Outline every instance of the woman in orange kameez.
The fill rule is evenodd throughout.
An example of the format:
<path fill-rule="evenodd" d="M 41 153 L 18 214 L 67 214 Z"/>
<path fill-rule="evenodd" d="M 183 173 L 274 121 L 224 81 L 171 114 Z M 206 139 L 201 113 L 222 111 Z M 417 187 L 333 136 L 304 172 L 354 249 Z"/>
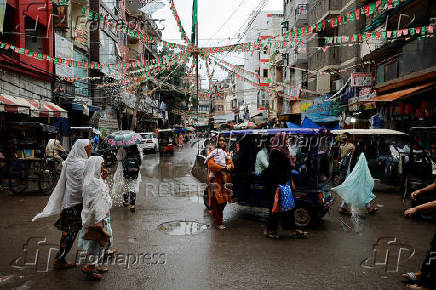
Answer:
<path fill-rule="evenodd" d="M 231 202 L 231 197 L 232 193 L 231 188 L 231 181 L 230 172 L 234 167 L 233 163 L 231 158 L 226 160 L 227 178 L 227 185 L 223 185 L 223 176 L 219 172 L 223 170 L 223 166 L 218 165 L 212 157 L 208 162 L 208 171 L 207 182 L 209 185 L 208 189 L 209 191 L 209 204 L 212 208 L 211 213 L 214 219 L 214 223 L 217 229 L 221 230 L 225 229 L 223 218 L 223 211 L 227 203 L 227 202 Z M 218 147 L 223 149 L 229 155 L 231 154 L 226 150 L 225 145 L 225 138 L 220 136 L 219 140 Z M 209 176 L 214 174 L 214 177 Z"/>

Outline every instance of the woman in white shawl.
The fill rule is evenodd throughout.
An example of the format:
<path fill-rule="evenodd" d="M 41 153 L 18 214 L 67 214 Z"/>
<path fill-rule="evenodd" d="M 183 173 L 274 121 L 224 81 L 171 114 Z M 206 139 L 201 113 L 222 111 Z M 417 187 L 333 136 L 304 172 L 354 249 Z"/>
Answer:
<path fill-rule="evenodd" d="M 78 245 L 82 250 L 86 251 L 88 255 L 93 255 L 92 264 L 85 265 L 81 270 L 88 275 L 88 277 L 94 280 L 101 280 L 101 274 L 107 272 L 107 268 L 98 266 L 99 260 L 103 258 L 104 251 L 105 247 L 109 247 L 112 242 L 112 238 L 103 248 L 98 241 L 83 239 L 88 227 L 92 226 L 103 227 L 112 237 L 112 230 L 110 224 L 110 215 L 109 211 L 112 206 L 112 200 L 109 194 L 109 190 L 108 185 L 104 181 L 108 174 L 107 170 L 104 167 L 104 159 L 99 156 L 93 156 L 88 159 L 85 171 L 85 179 L 83 185 L 83 209 L 81 215 L 83 227 L 79 234 Z"/>
<path fill-rule="evenodd" d="M 82 226 L 81 218 L 82 204 L 82 193 L 85 167 L 87 159 L 89 158 L 92 148 L 90 140 L 86 139 L 79 139 L 74 144 L 67 158 L 63 163 L 60 178 L 43 211 L 35 216 L 32 221 L 42 218 L 52 216 L 60 213 L 60 217 L 54 225 L 63 233 L 60 240 L 60 248 L 55 258 L 53 269 L 64 269 L 74 267 L 75 263 L 67 263 L 66 256 L 71 249 L 78 232 Z"/>

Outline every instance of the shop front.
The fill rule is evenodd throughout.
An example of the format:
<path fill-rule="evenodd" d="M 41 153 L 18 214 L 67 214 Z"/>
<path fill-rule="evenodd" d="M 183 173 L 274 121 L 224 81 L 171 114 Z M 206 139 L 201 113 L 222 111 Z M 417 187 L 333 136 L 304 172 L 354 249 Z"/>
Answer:
<path fill-rule="evenodd" d="M 433 126 L 436 122 L 436 71 L 434 71 L 410 78 L 406 78 L 396 82 L 392 82 L 382 87 L 376 88 L 377 92 L 376 96 L 367 100 L 370 103 L 375 102 L 377 107 L 377 114 L 379 118 L 384 121 L 384 128 L 394 129 L 399 131 L 408 132 L 411 127 L 422 127 Z"/>

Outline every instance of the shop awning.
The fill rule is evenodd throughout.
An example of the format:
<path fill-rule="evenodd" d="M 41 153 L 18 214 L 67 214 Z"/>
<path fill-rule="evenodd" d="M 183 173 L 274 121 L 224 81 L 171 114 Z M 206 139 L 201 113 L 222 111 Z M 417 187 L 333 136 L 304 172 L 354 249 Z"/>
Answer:
<path fill-rule="evenodd" d="M 75 110 L 80 111 L 84 111 L 84 105 L 82 104 L 72 103 L 72 109 Z M 87 106 L 89 110 L 89 112 L 100 111 L 101 109 L 100 107 L 88 105 Z"/>
<path fill-rule="evenodd" d="M 32 117 L 60 117 L 65 118 L 68 116 L 67 111 L 56 105 L 51 102 L 47 101 L 18 97 L 2 94 L 0 94 L 0 111 L 5 112 L 26 114 Z"/>
<path fill-rule="evenodd" d="M 432 83 L 429 83 L 411 88 L 401 90 L 391 93 L 378 96 L 377 97 L 368 99 L 363 102 L 389 102 L 401 99 L 406 97 L 414 93 L 431 86 L 436 84 L 435 82 L 430 82 Z"/>

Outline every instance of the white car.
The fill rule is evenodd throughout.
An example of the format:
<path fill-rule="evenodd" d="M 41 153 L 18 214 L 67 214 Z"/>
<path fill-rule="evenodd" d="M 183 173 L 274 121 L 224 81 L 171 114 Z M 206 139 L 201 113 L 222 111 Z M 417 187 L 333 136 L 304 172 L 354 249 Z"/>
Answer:
<path fill-rule="evenodd" d="M 159 147 L 158 138 L 156 134 L 152 132 L 147 132 L 149 133 L 140 133 L 143 139 L 143 142 L 139 144 L 138 143 L 138 148 L 141 153 L 143 153 L 147 151 L 151 151 L 151 152 L 155 153 L 158 151 Z"/>

